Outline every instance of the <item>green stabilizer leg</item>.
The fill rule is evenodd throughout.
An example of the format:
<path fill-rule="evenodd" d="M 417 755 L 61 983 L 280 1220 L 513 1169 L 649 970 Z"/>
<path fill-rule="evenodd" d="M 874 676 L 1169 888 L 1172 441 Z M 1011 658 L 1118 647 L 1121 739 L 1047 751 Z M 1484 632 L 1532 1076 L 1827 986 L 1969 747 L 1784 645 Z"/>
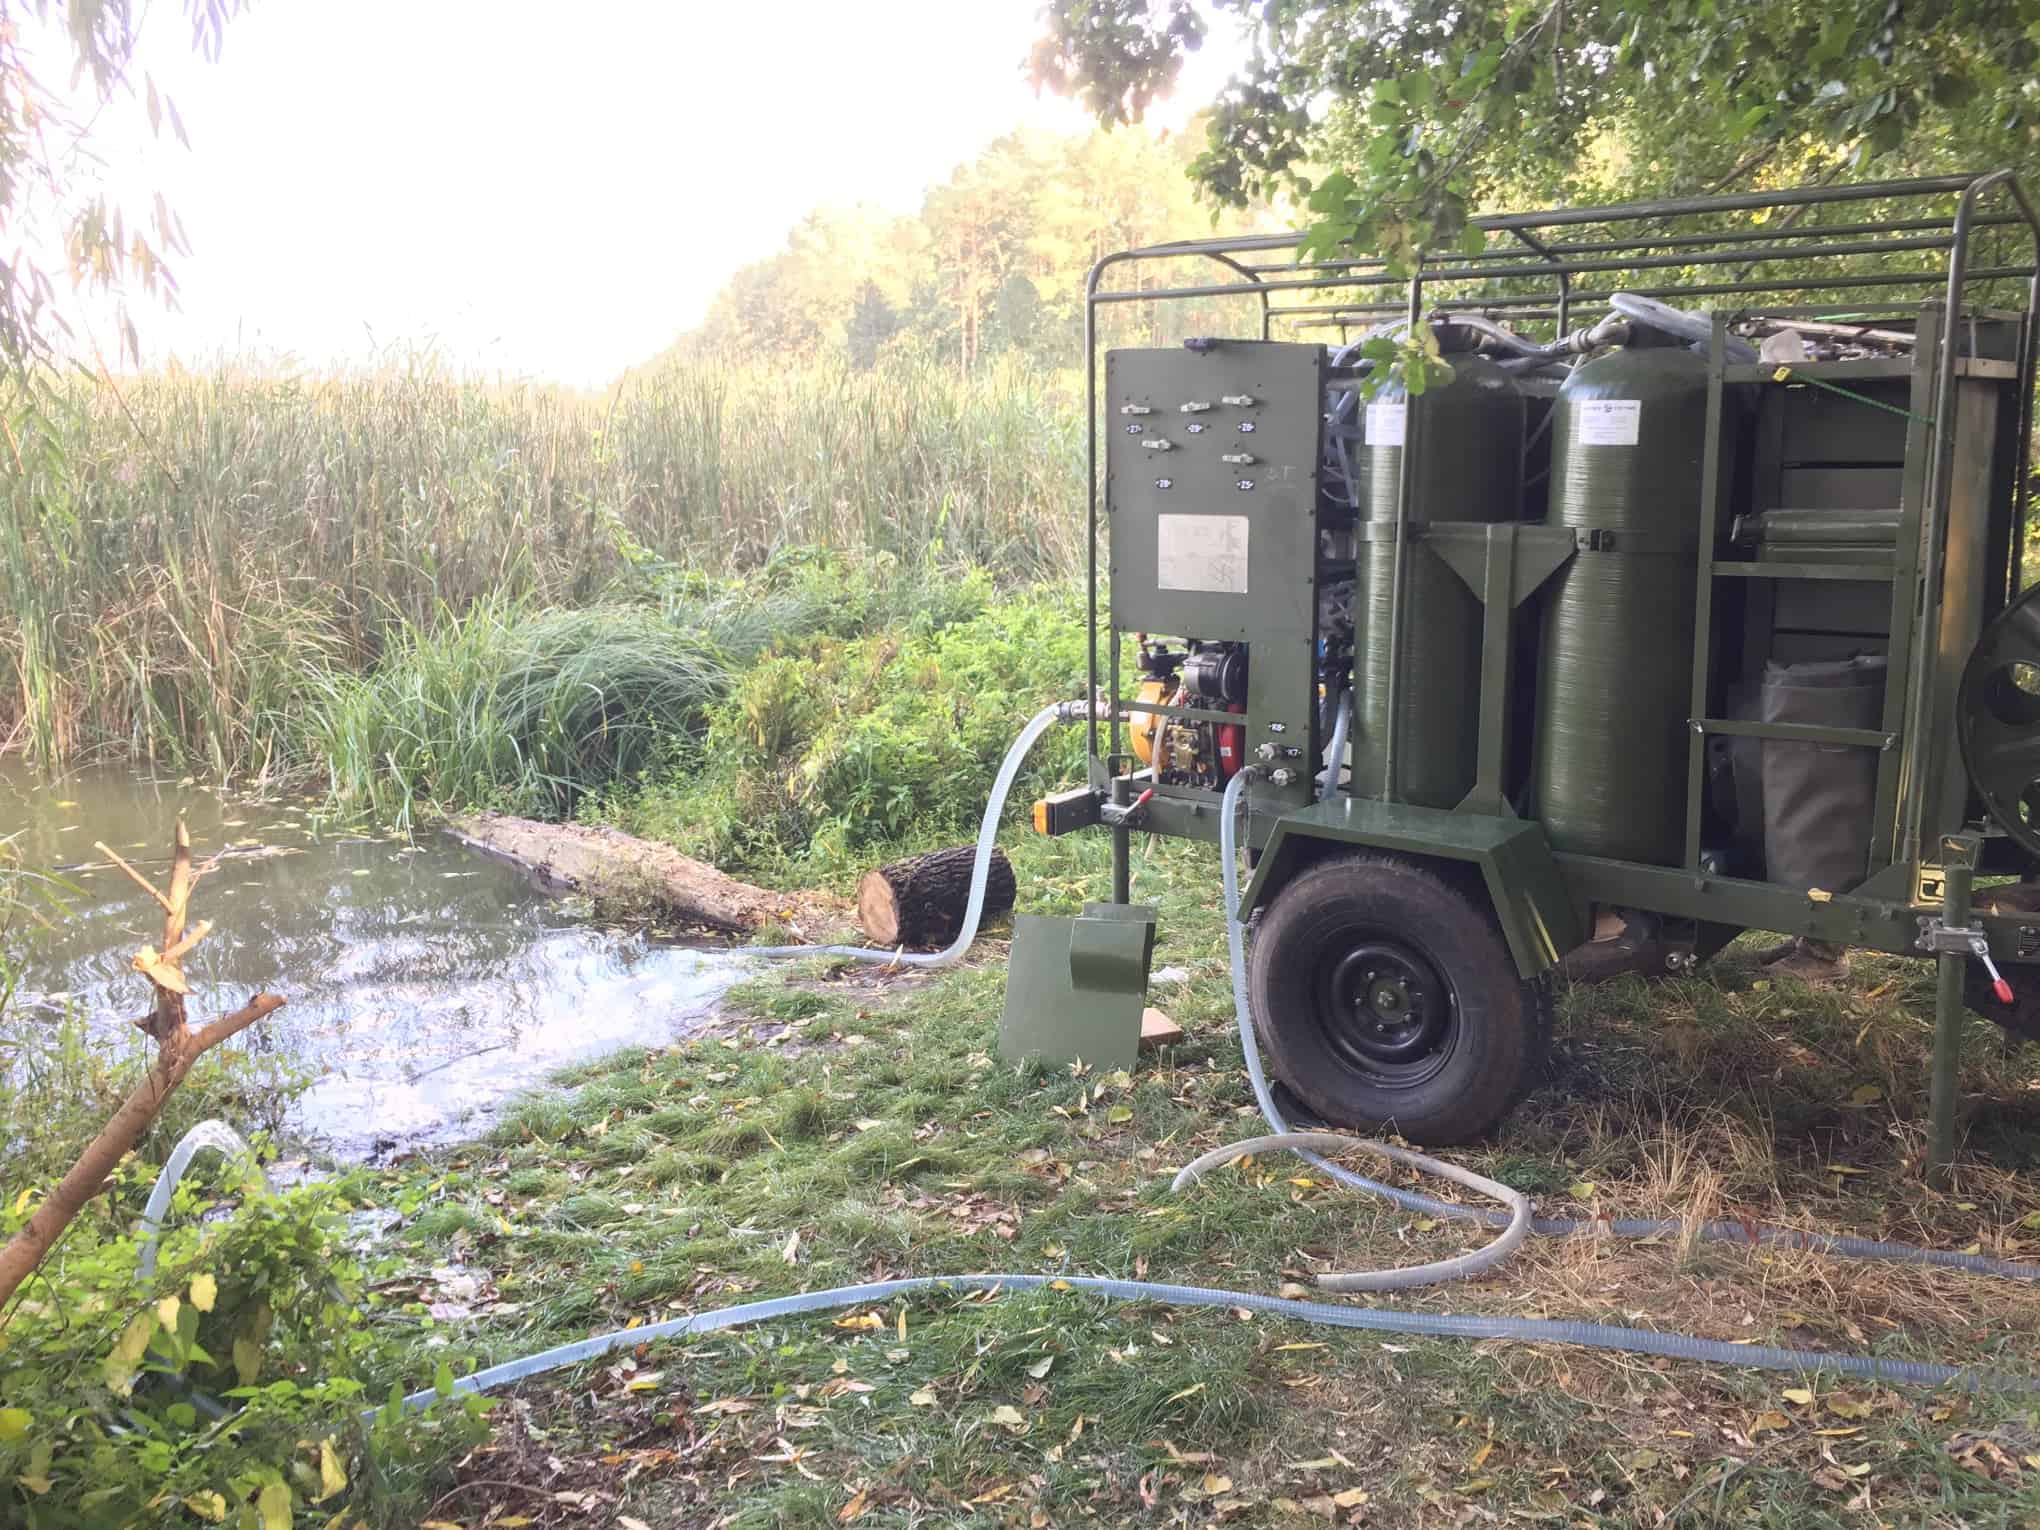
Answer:
<path fill-rule="evenodd" d="M 1008 1063 L 1034 1059 L 1053 1064 L 1082 1061 L 1104 1070 L 1132 1067 L 1135 1061 L 1156 930 L 1154 908 L 1091 903 L 1078 918 L 1016 915 L 1009 959 L 1006 998 L 999 1029 L 999 1052 Z"/>
<path fill-rule="evenodd" d="M 1930 1131 L 1926 1172 L 1927 1184 L 1938 1191 L 1948 1189 L 1955 1146 L 1957 1072 L 1966 1013 L 1963 996 L 1967 954 L 1943 950 L 1938 957 L 1935 1029 L 1929 1100 Z M 1965 836 L 1951 836 L 1943 841 L 1944 880 L 1941 924 L 1947 930 L 1963 930 L 1970 918 L 1975 842 Z"/>

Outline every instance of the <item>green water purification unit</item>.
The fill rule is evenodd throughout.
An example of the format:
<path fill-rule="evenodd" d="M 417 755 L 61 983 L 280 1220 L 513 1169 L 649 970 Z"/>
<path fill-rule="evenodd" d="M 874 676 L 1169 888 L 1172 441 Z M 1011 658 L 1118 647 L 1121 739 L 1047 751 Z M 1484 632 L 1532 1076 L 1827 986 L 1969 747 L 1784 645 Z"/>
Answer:
<path fill-rule="evenodd" d="M 1046 833 L 1103 825 L 1113 835 L 1116 903 L 1128 903 L 1130 840 L 1147 832 L 1217 841 L 1229 785 L 1251 863 L 1250 1004 L 1274 1072 L 1310 1114 L 1432 1143 L 1459 1142 L 1496 1124 L 1531 1079 L 1546 1041 L 1554 974 L 1598 934 L 1659 972 L 1686 969 L 1744 930 L 1937 958 L 1942 967 L 1933 1097 L 1935 1164 L 1949 1155 L 1956 1042 L 1963 1006 L 2040 1039 L 2040 605 L 2022 579 L 2040 222 L 2015 178 L 1997 173 L 1482 217 L 1483 249 L 1429 257 L 1409 276 L 1367 256 L 1299 261 L 1293 235 L 1208 239 L 1117 252 L 1092 271 L 1086 316 L 1092 470 L 1088 785 L 1036 807 Z M 1428 329 L 1451 372 L 1414 395 L 1374 372 L 1386 349 Z M 1100 349 L 1131 304 L 1168 343 Z"/>

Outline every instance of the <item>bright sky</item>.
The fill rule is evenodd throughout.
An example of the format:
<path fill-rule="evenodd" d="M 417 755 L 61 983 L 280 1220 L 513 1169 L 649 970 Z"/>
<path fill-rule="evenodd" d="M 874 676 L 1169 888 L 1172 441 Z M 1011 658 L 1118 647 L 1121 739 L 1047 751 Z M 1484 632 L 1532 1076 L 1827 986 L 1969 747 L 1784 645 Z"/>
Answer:
<path fill-rule="evenodd" d="M 188 53 L 179 7 L 156 0 L 145 61 L 180 107 L 193 150 L 119 133 L 101 151 L 168 195 L 193 244 L 180 266 L 181 313 L 136 306 L 147 358 L 286 353 L 313 364 L 360 359 L 380 346 L 429 341 L 462 366 L 596 386 L 690 328 L 735 267 L 772 252 L 809 207 L 870 201 L 902 212 L 990 140 L 1023 124 L 1075 133 L 1089 124 L 1070 102 L 1035 96 L 1022 71 L 1041 0 L 780 0 L 770 5 L 678 0 L 259 0 L 229 25 L 217 64 Z M 1215 36 L 1193 63 L 1166 123 L 1209 101 L 1238 51 Z"/>

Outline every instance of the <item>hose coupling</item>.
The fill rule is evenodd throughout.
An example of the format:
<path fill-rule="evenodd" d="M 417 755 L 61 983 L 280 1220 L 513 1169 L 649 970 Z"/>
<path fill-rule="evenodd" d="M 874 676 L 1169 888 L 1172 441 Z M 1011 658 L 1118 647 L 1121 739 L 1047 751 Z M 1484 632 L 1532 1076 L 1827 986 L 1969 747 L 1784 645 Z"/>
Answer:
<path fill-rule="evenodd" d="M 1108 722 L 1112 719 L 1113 709 L 1109 702 L 1102 697 L 1091 700 L 1073 698 L 1057 704 L 1055 714 L 1057 722 L 1068 723 L 1093 720 Z"/>

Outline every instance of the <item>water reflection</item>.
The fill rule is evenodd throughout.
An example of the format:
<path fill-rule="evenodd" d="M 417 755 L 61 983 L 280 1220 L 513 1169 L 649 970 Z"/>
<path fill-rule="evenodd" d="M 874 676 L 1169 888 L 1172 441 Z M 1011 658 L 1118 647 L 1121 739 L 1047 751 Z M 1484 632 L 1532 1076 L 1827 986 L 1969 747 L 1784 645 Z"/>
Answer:
<path fill-rule="evenodd" d="M 657 942 L 590 923 L 528 884 L 521 874 L 433 835 L 414 842 L 331 822 L 314 798 L 250 801 L 114 768 L 84 770 L 51 785 L 0 762 L 0 836 L 14 834 L 26 865 L 57 868 L 74 889 L 69 912 L 50 929 L 19 926 L 10 935 L 22 983 L 3 1025 L 40 1023 L 69 1004 L 96 1024 L 121 1027 L 148 1007 L 147 987 L 128 964 L 135 947 L 162 935 L 156 905 L 92 847 L 101 839 L 155 880 L 167 875 L 167 837 L 177 814 L 186 816 L 199 856 L 224 851 L 193 904 L 216 928 L 189 960 L 194 1017 L 210 1016 L 262 988 L 286 995 L 289 1005 L 262 1025 L 252 1046 L 280 1051 L 318 1076 L 292 1118 L 296 1130 L 348 1157 L 385 1145 L 462 1136 L 509 1092 L 569 1062 L 633 1043 L 661 1044 L 684 1033 L 738 973 L 738 962 L 722 953 Z"/>

